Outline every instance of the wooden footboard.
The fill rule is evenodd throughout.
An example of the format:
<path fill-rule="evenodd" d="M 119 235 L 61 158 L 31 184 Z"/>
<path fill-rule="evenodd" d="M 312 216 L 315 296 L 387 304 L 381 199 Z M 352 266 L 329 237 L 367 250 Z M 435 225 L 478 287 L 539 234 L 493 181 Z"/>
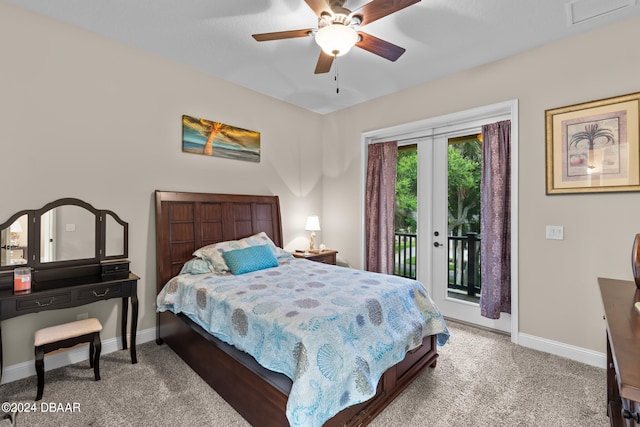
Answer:
<path fill-rule="evenodd" d="M 159 313 L 158 343 L 165 343 L 171 348 L 248 422 L 255 426 L 274 427 L 287 426 L 288 422 L 285 413 L 288 396 L 292 383 L 290 379 L 284 375 L 266 369 L 260 365 L 249 355 L 215 338 L 184 315 L 175 315 L 170 312 Z M 408 386 L 426 366 L 435 367 L 437 356 L 435 335 L 424 338 L 423 345 L 408 353 L 405 359 L 385 372 L 378 385 L 376 395 L 368 401 L 345 409 L 324 424 L 325 427 L 352 426 L 366 426 Z"/>
<path fill-rule="evenodd" d="M 288 426 L 285 411 L 287 398 L 292 383 L 286 376 L 267 370 L 257 363 L 252 357 L 217 339 L 182 314 L 177 316 L 170 312 L 160 313 L 161 323 L 160 338 L 170 347 L 223 398 L 253 426 Z"/>

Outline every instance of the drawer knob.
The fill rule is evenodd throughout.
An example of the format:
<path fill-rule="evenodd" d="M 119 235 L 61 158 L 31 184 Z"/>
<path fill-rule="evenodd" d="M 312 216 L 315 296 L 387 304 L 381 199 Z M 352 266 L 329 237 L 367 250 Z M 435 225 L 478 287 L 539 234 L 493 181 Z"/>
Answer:
<path fill-rule="evenodd" d="M 42 303 L 38 300 L 36 300 L 36 304 L 41 307 L 49 306 L 55 302 L 55 297 L 52 297 L 48 303 Z"/>
<path fill-rule="evenodd" d="M 109 288 L 108 288 L 103 292 L 105 293 L 100 294 L 95 291 L 96 290 L 92 291 L 95 297 L 99 297 L 106 296 L 108 294 L 109 290 Z"/>
<path fill-rule="evenodd" d="M 640 423 L 640 413 L 632 412 L 626 409 L 624 409 L 623 408 L 622 413 L 623 418 L 628 419 L 634 419 L 636 423 Z"/>

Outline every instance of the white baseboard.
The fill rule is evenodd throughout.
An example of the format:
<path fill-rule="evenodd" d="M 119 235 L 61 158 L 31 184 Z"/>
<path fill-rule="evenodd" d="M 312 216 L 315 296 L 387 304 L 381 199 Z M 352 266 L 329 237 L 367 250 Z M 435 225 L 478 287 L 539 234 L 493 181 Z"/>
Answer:
<path fill-rule="evenodd" d="M 45 371 L 54 369 L 84 361 L 89 359 L 89 354 L 88 345 L 76 348 L 45 357 Z M 4 384 L 32 376 L 36 375 L 35 366 L 35 358 L 31 360 L 13 365 L 4 367 L 2 374 L 2 384 Z M 122 342 L 121 337 L 115 337 L 110 339 L 102 341 L 101 355 L 111 353 L 122 349 Z M 136 333 L 136 343 L 140 344 L 155 340 L 156 338 L 156 327 L 139 331 Z"/>
<path fill-rule="evenodd" d="M 567 344 L 534 336 L 523 333 L 518 333 L 518 344 L 523 346 L 529 348 L 574 360 L 585 364 L 601 368 L 606 368 L 606 354 Z"/>
<path fill-rule="evenodd" d="M 606 354 L 559 342 L 538 337 L 524 333 L 518 333 L 518 344 L 525 347 L 563 357 L 600 368 L 606 368 Z M 88 360 L 88 349 L 84 346 L 45 357 L 45 370 L 49 370 Z M 35 375 L 35 362 L 33 358 L 32 360 L 5 367 L 2 374 L 2 384 L 4 384 Z M 108 354 L 122 349 L 120 337 L 115 337 L 102 342 L 101 354 Z M 136 338 L 137 344 L 145 343 L 156 339 L 156 327 L 138 331 Z"/>

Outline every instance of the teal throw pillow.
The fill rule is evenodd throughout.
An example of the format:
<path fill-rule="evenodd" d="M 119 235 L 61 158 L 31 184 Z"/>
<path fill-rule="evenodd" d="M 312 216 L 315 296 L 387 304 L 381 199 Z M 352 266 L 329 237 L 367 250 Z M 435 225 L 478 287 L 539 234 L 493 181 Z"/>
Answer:
<path fill-rule="evenodd" d="M 222 253 L 222 257 L 229 268 L 232 274 L 237 275 L 259 270 L 279 266 L 278 261 L 274 254 L 267 244 L 258 246 L 252 246 L 245 248 L 228 251 Z"/>

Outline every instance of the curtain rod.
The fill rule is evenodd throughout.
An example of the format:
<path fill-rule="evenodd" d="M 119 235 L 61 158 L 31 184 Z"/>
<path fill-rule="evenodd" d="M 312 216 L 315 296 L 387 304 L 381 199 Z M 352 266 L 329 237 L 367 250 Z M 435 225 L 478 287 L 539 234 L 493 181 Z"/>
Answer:
<path fill-rule="evenodd" d="M 402 134 L 391 136 L 381 137 L 372 139 L 369 144 L 396 140 L 398 144 L 410 142 L 415 140 L 438 137 L 450 134 L 454 132 L 459 133 L 470 132 L 482 128 L 483 124 L 480 125 L 470 126 L 463 128 L 457 128 L 453 130 L 450 129 L 431 134 L 422 134 L 410 137 L 402 138 Z M 438 129 L 455 126 L 457 124 L 444 124 L 446 125 L 435 126 L 408 133 L 413 134 L 434 129 Z M 492 117 L 486 117 L 485 120 L 492 120 L 496 118 L 504 117 L 504 120 L 509 120 L 509 116 L 503 114 L 496 115 Z M 488 122 L 484 124 L 491 123 Z"/>
<path fill-rule="evenodd" d="M 369 142 L 369 144 L 391 141 L 395 140 L 398 144 L 402 144 L 416 140 L 431 138 L 447 135 L 453 132 L 450 130 L 432 134 L 422 134 L 417 136 L 411 137 L 402 138 L 401 136 L 392 136 L 381 138 L 377 138 Z M 454 130 L 456 133 L 461 132 L 469 132 L 473 130 L 481 129 L 481 126 L 472 126 L 474 127 L 463 128 Z"/>

